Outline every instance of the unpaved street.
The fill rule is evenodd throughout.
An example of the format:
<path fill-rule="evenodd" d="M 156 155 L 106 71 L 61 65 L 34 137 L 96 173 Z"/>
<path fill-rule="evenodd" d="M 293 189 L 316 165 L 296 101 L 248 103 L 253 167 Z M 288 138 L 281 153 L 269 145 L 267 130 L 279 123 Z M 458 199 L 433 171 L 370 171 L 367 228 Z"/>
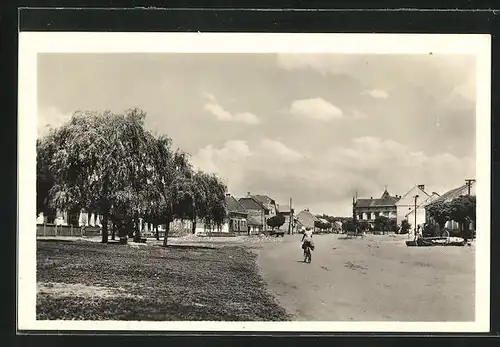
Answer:
<path fill-rule="evenodd" d="M 298 320 L 333 321 L 374 321 L 381 320 L 404 321 L 474 321 L 474 289 L 475 285 L 474 262 L 475 246 L 467 247 L 405 247 L 405 236 L 368 235 L 365 239 L 346 239 L 341 235 L 314 235 L 316 246 L 311 264 L 304 264 L 300 245 L 301 235 L 285 236 L 283 242 L 264 244 L 257 250 L 260 268 L 270 290 L 275 293 L 281 305 Z"/>

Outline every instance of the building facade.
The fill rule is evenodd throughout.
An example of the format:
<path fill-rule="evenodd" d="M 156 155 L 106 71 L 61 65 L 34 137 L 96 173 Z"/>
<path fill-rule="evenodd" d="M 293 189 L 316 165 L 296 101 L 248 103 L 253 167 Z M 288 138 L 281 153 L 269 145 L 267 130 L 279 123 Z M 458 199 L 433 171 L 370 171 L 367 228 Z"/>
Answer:
<path fill-rule="evenodd" d="M 300 231 L 301 227 L 307 228 L 311 228 L 314 232 L 316 228 L 314 223 L 319 221 L 319 219 L 315 216 L 307 209 L 307 208 L 300 212 L 299 212 L 295 218 L 295 223 L 296 231 Z"/>
<path fill-rule="evenodd" d="M 240 198 L 238 201 L 247 213 L 248 223 L 250 228 L 250 232 L 266 232 L 272 229 L 267 225 L 267 220 L 277 214 L 277 207 L 275 201 L 269 197 L 265 195 L 253 195 L 248 192 L 247 196 Z"/>
<path fill-rule="evenodd" d="M 388 218 L 397 218 L 397 208 L 396 204 L 400 198 L 399 196 L 391 196 L 386 189 L 380 198 L 372 198 L 374 197 L 356 199 L 354 203 L 354 211 L 356 219 L 360 222 L 365 222 L 369 223 L 373 228 L 375 220 L 378 216 L 384 216 Z"/>

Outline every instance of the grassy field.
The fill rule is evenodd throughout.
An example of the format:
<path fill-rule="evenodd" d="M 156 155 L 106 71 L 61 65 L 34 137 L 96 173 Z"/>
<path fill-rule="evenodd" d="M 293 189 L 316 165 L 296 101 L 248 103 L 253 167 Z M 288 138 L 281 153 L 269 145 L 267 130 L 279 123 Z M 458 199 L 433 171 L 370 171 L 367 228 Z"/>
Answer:
<path fill-rule="evenodd" d="M 174 245 L 166 248 L 148 245 L 122 245 L 80 241 L 38 240 L 37 245 L 37 319 L 131 320 L 148 320 L 152 321 L 169 320 L 258 321 L 289 320 L 289 316 L 277 304 L 268 292 L 256 266 L 255 254 L 236 246 L 211 247 Z"/>

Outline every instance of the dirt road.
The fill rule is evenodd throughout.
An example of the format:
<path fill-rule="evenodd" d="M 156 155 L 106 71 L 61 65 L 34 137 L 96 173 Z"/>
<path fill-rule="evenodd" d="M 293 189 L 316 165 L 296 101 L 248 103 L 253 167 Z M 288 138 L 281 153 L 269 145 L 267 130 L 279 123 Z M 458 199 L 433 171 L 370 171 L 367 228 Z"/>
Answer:
<path fill-rule="evenodd" d="M 316 246 L 311 264 L 304 264 L 299 235 L 288 236 L 280 243 L 263 244 L 257 251 L 259 255 L 259 265 L 270 290 L 274 292 L 281 305 L 298 320 L 333 321 L 474 321 L 474 293 L 475 283 L 474 260 L 475 246 L 467 247 L 405 247 L 406 236 L 367 235 L 365 239 L 346 239 L 341 235 L 314 235 Z"/>

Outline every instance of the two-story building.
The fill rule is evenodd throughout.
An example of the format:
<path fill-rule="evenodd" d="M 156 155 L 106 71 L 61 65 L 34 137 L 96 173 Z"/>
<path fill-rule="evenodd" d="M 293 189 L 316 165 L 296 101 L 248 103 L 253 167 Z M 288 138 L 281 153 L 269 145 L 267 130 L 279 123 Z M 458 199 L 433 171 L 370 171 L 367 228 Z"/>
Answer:
<path fill-rule="evenodd" d="M 249 192 L 246 196 L 239 199 L 238 201 L 243 207 L 247 213 L 248 221 L 248 225 L 251 232 L 263 232 L 267 231 L 271 229 L 267 224 L 267 220 L 277 214 L 277 209 L 275 201 L 267 195 L 253 195 Z"/>
<path fill-rule="evenodd" d="M 386 189 L 380 198 L 358 198 L 354 203 L 354 212 L 358 221 L 363 222 L 361 221 L 367 222 L 372 226 L 374 226 L 375 220 L 378 216 L 384 216 L 388 218 L 397 218 L 397 208 L 396 204 L 400 198 L 399 196 L 391 196 Z"/>

